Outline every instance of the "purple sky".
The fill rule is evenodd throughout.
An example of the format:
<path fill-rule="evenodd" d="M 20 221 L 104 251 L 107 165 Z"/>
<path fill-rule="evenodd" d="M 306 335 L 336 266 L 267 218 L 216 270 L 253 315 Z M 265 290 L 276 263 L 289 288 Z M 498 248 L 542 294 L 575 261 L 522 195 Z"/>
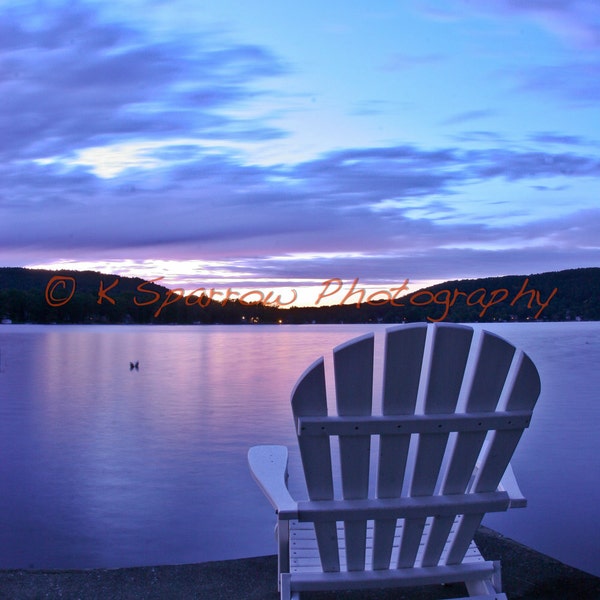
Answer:
<path fill-rule="evenodd" d="M 135 0 L 125 3 L 8 1 L 0 6 L 0 265 L 86 269 L 151 278 L 163 276 L 170 287 L 303 288 L 336 277 L 378 288 L 393 286 L 409 278 L 412 290 L 432 281 L 600 266 L 600 4 L 581 0 L 491 0 L 484 2 L 382 1 L 377 3 L 265 2 Z"/>

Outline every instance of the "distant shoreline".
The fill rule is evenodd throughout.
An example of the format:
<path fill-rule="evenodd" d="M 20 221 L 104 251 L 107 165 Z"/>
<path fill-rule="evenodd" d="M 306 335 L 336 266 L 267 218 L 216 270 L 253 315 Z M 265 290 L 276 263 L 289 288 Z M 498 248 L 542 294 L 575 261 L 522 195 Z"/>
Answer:
<path fill-rule="evenodd" d="M 56 271 L 3 267 L 0 271 L 0 319 L 3 323 L 62 324 L 178 324 L 189 325 L 212 324 L 328 324 L 438 322 L 472 323 L 542 321 L 600 321 L 600 268 L 592 267 L 529 275 L 516 275 L 449 281 L 400 296 L 403 286 L 367 293 L 366 289 L 359 287 L 357 278 L 341 291 L 342 280 L 328 280 L 325 284 L 335 283 L 334 291 L 320 294 L 319 298 L 340 293 L 342 303 L 322 306 L 285 306 L 276 298 L 271 302 L 254 302 L 247 298 L 215 300 L 217 292 L 211 289 L 209 294 L 187 295 L 139 278 L 122 277 L 87 271 Z M 255 290 L 252 297 L 267 298 L 262 292 Z"/>

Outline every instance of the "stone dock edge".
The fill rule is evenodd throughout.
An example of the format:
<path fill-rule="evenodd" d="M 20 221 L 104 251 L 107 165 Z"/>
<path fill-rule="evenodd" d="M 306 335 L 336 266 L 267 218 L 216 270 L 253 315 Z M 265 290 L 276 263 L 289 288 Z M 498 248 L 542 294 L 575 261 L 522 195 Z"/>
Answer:
<path fill-rule="evenodd" d="M 74 570 L 0 570 L 0 599 L 21 600 L 37 599 L 124 600 L 188 600 L 277 600 L 279 596 L 276 586 L 276 556 L 268 556 L 184 565 L 106 569 Z M 476 536 L 476 541 L 485 559 L 502 561 L 503 590 L 510 600 L 528 599 L 563 600 L 600 600 L 600 578 L 564 564 L 482 526 Z M 369 592 L 343 592 L 306 594 L 307 600 L 423 600 L 466 596 L 466 590 L 462 584 L 443 585 Z"/>

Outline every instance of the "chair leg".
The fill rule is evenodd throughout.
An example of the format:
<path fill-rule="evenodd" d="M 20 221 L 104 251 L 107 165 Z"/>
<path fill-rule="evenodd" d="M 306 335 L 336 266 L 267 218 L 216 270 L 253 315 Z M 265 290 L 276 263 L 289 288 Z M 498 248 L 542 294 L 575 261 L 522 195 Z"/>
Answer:
<path fill-rule="evenodd" d="M 501 573 L 501 565 L 500 561 L 494 561 L 494 571 L 490 578 L 484 580 L 466 581 L 465 583 L 470 597 L 479 597 L 502 598 L 506 596 L 502 594 Z"/>
<path fill-rule="evenodd" d="M 292 600 L 290 581 L 291 577 L 289 573 L 281 573 L 279 580 L 280 596 L 281 600 Z M 299 595 L 296 596 L 296 600 L 299 599 Z"/>
<path fill-rule="evenodd" d="M 289 521 L 285 520 L 286 521 L 278 521 L 276 527 L 276 532 L 278 544 L 278 571 L 279 575 L 288 574 L 289 577 L 290 567 L 289 544 Z M 281 591 L 281 576 L 278 582 L 279 588 Z"/>
<path fill-rule="evenodd" d="M 474 581 L 470 581 L 464 582 L 471 597 L 479 596 L 488 596 L 493 598 L 496 594 L 498 598 L 504 596 L 502 593 L 501 572 L 501 565 L 500 561 L 493 561 L 494 571 L 489 579 Z"/>
<path fill-rule="evenodd" d="M 502 592 L 502 588 L 501 565 L 501 561 L 494 561 L 494 572 L 492 576 L 492 584 L 496 592 Z"/>

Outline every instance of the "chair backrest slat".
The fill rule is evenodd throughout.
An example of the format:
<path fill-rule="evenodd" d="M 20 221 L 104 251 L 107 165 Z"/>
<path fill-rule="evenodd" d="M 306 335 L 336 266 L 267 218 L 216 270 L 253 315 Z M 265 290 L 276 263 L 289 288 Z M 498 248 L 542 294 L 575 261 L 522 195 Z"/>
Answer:
<path fill-rule="evenodd" d="M 523 432 L 523 428 L 515 430 L 501 430 L 494 432 L 493 437 L 486 460 L 479 472 L 475 486 L 473 491 L 491 491 L 496 488 L 510 461 L 517 444 Z M 520 352 L 517 358 L 518 364 L 512 383 L 512 388 L 507 403 L 507 412 L 522 410 L 532 410 L 536 402 L 541 389 L 539 375 L 530 358 L 525 353 Z"/>
<path fill-rule="evenodd" d="M 402 326 L 388 330 L 385 346 L 384 381 L 382 411 L 383 415 L 405 415 L 414 414 L 420 380 L 427 329 L 427 324 L 414 324 Z"/>
<path fill-rule="evenodd" d="M 461 389 L 473 333 L 471 328 L 456 326 L 450 327 L 439 324 L 433 330 L 433 343 L 425 396 L 424 410 L 425 414 L 454 413 Z M 438 434 L 425 434 L 419 437 L 415 467 L 410 494 L 414 496 L 433 494 L 437 480 L 449 435 L 446 431 Z"/>
<path fill-rule="evenodd" d="M 494 411 L 502 394 L 515 351 L 514 347 L 503 339 L 486 331 L 483 331 L 472 384 L 466 406 L 466 412 L 483 412 Z"/>
<path fill-rule="evenodd" d="M 334 364 L 337 413 L 342 416 L 372 415 L 374 336 L 370 334 L 352 342 L 338 347 L 334 351 Z M 368 497 L 371 439 L 370 434 L 361 436 L 339 436 L 340 458 L 342 481 L 342 491 L 344 499 L 362 499 Z M 346 540 L 346 560 L 348 570 L 363 570 L 365 565 L 367 525 L 366 521 L 344 521 L 344 529 Z"/>
<path fill-rule="evenodd" d="M 332 500 L 334 495 L 330 440 L 328 436 L 305 436 L 297 438 L 304 471 L 308 495 L 311 500 Z M 300 378 L 293 391 L 291 402 L 296 425 L 299 417 L 306 416 L 324 416 L 328 415 L 327 406 L 324 361 L 321 357 L 311 365 Z M 340 568 L 336 523 L 315 523 L 315 529 L 323 570 L 338 572 Z"/>
<path fill-rule="evenodd" d="M 458 326 L 447 326 L 440 324 L 430 330 L 433 336 L 429 356 L 429 363 L 423 365 L 427 374 L 423 411 L 426 414 L 454 413 L 462 385 L 473 333 L 470 328 Z M 440 472 L 449 434 L 444 432 L 419 435 L 410 490 L 410 496 L 417 496 L 433 494 Z M 406 519 L 400 547 L 399 567 L 408 567 L 414 565 L 423 535 L 427 519 Z M 432 542 L 430 552 L 437 553 L 437 536 Z"/>
<path fill-rule="evenodd" d="M 383 415 L 411 415 L 415 413 L 427 329 L 425 325 L 416 325 L 390 331 L 386 338 L 382 411 Z M 378 470 L 377 496 L 381 498 L 398 496 L 401 492 L 404 480 L 410 435 L 401 436 L 381 435 Z"/>
<path fill-rule="evenodd" d="M 340 416 L 357 416 L 372 415 L 373 374 L 373 359 L 374 339 L 372 333 L 357 341 L 339 347 L 334 350 L 334 361 L 337 411 Z M 347 499 L 365 498 L 368 492 L 370 453 L 370 436 L 340 436 L 340 455 L 342 474 L 342 485 L 343 497 Z"/>
<path fill-rule="evenodd" d="M 474 483 L 473 492 L 480 492 L 492 491 L 496 489 L 510 461 L 524 430 L 524 428 L 513 430 L 499 430 L 492 433 L 492 439 L 488 447 Z M 539 375 L 530 358 L 522 351 L 516 357 L 516 368 L 510 381 L 506 381 L 506 386 L 512 386 L 506 408 L 507 412 L 522 410 L 533 410 L 541 389 Z M 485 514 L 473 514 L 468 516 L 464 516 L 460 524 L 447 560 L 450 565 L 461 561 L 475 532 L 479 526 Z"/>
<path fill-rule="evenodd" d="M 487 332 L 483 332 L 475 367 L 472 383 L 465 409 L 466 413 L 478 413 L 495 411 L 502 393 L 515 351 L 514 347 L 504 340 Z M 458 434 L 449 468 L 443 487 L 443 493 L 452 494 L 463 493 L 467 487 L 487 434 L 487 431 L 480 433 L 462 432 Z"/>
<path fill-rule="evenodd" d="M 456 325 L 451 326 L 447 324 L 439 323 L 432 328 L 433 340 L 430 367 L 427 383 L 424 412 L 429 414 L 454 412 L 461 389 L 473 334 L 473 330 L 468 327 Z"/>
<path fill-rule="evenodd" d="M 507 410 L 533 410 L 534 407 L 541 390 L 541 385 L 538 372 L 535 366 L 529 356 L 521 351 L 519 358 L 520 362 L 519 367 L 507 404 Z"/>
<path fill-rule="evenodd" d="M 413 415 L 416 407 L 427 329 L 426 324 L 416 324 L 388 330 L 385 347 L 383 385 L 382 414 L 387 415 Z M 401 495 L 404 480 L 411 434 L 405 435 L 381 435 L 380 442 L 377 481 L 377 497 L 382 498 L 397 497 Z M 373 569 L 389 568 L 396 529 L 396 519 L 380 519 L 374 523 L 373 556 Z"/>
<path fill-rule="evenodd" d="M 495 411 L 504 388 L 504 384 L 511 365 L 515 348 L 502 339 L 487 332 L 483 332 L 474 364 L 472 381 L 465 409 L 465 413 L 479 413 Z M 441 490 L 443 494 L 459 494 L 464 493 L 471 479 L 488 431 L 482 432 L 459 432 L 456 438 Z M 435 517 L 431 524 L 431 529 L 423 561 L 423 567 L 438 564 L 447 538 L 453 523 L 452 519 Z M 459 560 L 464 556 L 470 542 L 464 536 L 467 543 L 455 548 L 456 554 L 464 551 Z M 474 524 L 477 519 L 470 519 Z"/>
<path fill-rule="evenodd" d="M 330 444 L 329 437 L 315 436 L 313 440 L 303 437 L 298 439 L 308 493 L 311 500 L 327 500 L 333 498 L 333 483 Z M 291 402 L 296 425 L 298 424 L 298 417 L 309 416 L 324 416 L 328 415 L 327 406 L 324 361 L 322 357 L 311 365 L 303 374 L 293 390 Z"/>

